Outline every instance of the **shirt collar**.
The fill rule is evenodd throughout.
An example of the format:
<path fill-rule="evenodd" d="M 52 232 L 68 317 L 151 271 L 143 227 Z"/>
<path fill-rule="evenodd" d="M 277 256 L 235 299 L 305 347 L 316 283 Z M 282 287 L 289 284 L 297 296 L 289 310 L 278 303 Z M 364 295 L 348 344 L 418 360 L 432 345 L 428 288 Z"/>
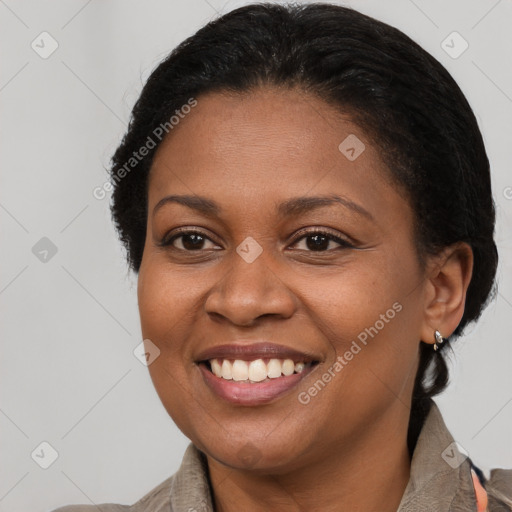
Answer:
<path fill-rule="evenodd" d="M 448 512 L 476 510 L 476 499 L 472 481 L 470 460 L 464 452 L 463 448 L 455 442 L 444 421 L 437 405 L 434 401 L 430 399 L 431 405 L 428 415 L 420 432 L 411 462 L 410 478 L 405 490 L 397 512 L 411 512 L 419 510 L 426 512 Z"/>

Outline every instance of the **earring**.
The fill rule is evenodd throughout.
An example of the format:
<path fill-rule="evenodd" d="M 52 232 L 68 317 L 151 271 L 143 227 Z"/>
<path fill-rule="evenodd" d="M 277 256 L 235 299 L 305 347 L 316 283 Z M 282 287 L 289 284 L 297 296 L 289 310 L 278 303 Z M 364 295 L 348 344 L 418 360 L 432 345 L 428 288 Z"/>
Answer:
<path fill-rule="evenodd" d="M 437 351 L 439 347 L 438 345 L 442 344 L 444 340 L 441 334 L 438 330 L 435 330 L 434 334 L 435 340 L 434 346 L 433 347 L 435 351 Z"/>

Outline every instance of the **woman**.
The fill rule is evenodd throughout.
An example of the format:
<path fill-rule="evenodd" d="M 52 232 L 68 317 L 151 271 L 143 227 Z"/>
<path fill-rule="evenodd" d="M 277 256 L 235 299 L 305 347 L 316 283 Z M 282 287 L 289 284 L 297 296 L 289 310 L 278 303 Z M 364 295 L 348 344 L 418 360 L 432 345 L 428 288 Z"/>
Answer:
<path fill-rule="evenodd" d="M 132 269 L 138 274 L 138 299 L 149 370 L 156 389 L 168 413 L 191 442 L 179 471 L 132 506 L 102 505 L 102 511 L 374 511 L 383 512 L 512 510 L 512 470 L 493 470 L 488 480 L 453 440 L 432 397 L 444 390 L 449 378 L 444 354 L 466 325 L 479 317 L 492 292 L 498 257 L 493 237 L 495 218 L 488 159 L 473 111 L 447 70 L 400 31 L 350 9 L 326 4 L 291 6 L 259 4 L 240 8 L 207 25 L 180 45 L 154 70 L 135 106 L 128 132 L 114 155 L 111 176 L 114 187 L 112 213 Z M 95 506 L 61 508 L 87 512 Z"/>

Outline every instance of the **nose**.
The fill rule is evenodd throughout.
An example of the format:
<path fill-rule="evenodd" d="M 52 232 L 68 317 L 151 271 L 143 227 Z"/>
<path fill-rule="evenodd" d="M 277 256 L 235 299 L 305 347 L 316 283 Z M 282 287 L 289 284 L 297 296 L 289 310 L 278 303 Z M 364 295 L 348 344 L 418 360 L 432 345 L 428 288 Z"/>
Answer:
<path fill-rule="evenodd" d="M 205 304 L 205 309 L 208 314 L 218 317 L 222 317 L 239 326 L 252 326 L 260 317 L 271 316 L 285 319 L 291 317 L 296 309 L 296 298 L 280 277 L 276 265 L 270 266 L 269 258 L 265 258 L 261 255 L 251 263 L 246 262 L 235 252 L 229 269 L 215 285 L 208 295 Z"/>

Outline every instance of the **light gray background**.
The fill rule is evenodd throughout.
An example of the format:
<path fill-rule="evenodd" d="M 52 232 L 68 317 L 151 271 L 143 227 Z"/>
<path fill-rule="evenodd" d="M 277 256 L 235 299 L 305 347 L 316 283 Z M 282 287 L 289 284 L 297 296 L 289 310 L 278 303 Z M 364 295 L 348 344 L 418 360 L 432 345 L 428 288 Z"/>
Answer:
<path fill-rule="evenodd" d="M 130 110 L 152 68 L 177 44 L 212 18 L 245 3 L 221 0 L 125 1 L 117 0 L 30 1 L 0 0 L 2 186 L 0 190 L 0 210 L 2 238 L 0 290 L 2 338 L 0 426 L 3 438 L 0 471 L 0 511 L 42 512 L 68 503 L 134 502 L 177 469 L 188 440 L 180 433 L 161 406 L 146 369 L 131 352 L 141 341 L 136 295 L 136 277 L 129 275 L 109 217 L 108 199 L 96 200 L 91 191 L 106 181 L 105 166 L 125 130 Z M 499 295 L 480 320 L 457 345 L 451 387 L 437 400 L 452 434 L 486 472 L 490 467 L 512 467 L 512 376 L 511 367 L 512 287 L 512 182 L 511 163 L 512 105 L 512 1 L 430 0 L 356 0 L 345 3 L 401 29 L 441 61 L 458 81 L 477 114 L 492 164 L 494 192 L 498 211 Z M 46 470 L 35 463 L 30 454 L 45 440 L 58 452 L 58 459 Z M 43 31 L 48 31 L 60 46 L 45 60 L 30 47 Z M 440 45 L 455 30 L 469 43 L 469 48 L 455 60 Z M 32 246 L 46 236 L 57 246 L 57 253 L 45 263 L 32 254 Z"/>

